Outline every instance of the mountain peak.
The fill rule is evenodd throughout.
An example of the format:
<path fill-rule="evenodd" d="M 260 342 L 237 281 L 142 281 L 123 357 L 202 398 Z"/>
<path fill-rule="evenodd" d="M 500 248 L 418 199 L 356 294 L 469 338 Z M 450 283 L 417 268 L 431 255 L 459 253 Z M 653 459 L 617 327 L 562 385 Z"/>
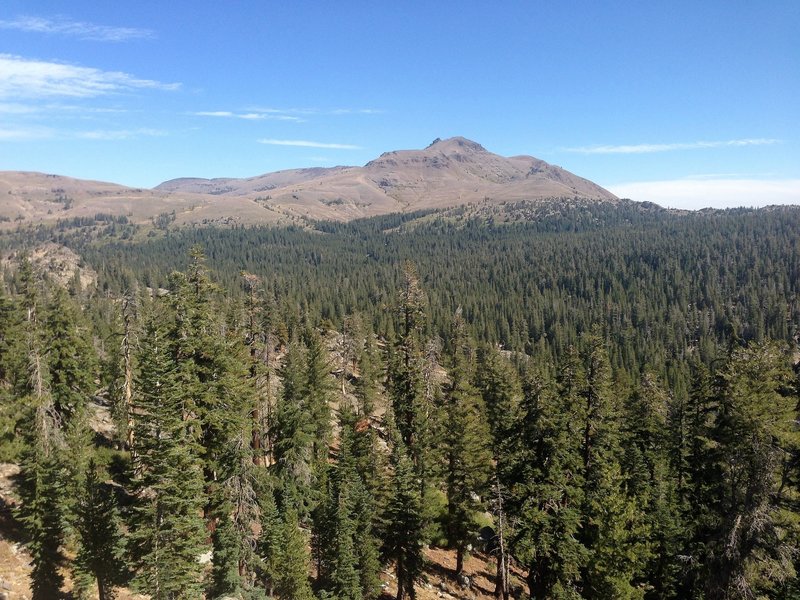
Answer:
<path fill-rule="evenodd" d="M 430 144 L 426 148 L 426 150 L 433 149 L 439 150 L 444 152 L 461 150 L 465 150 L 479 152 L 486 152 L 486 149 L 478 143 L 460 136 L 443 139 L 437 138 Z"/>
<path fill-rule="evenodd" d="M 509 202 L 527 202 L 556 198 L 580 198 L 599 201 L 617 201 L 615 196 L 599 186 L 558 167 L 529 156 L 505 157 L 488 151 L 478 143 L 462 137 L 434 140 L 426 149 L 388 151 L 361 167 L 291 169 L 242 179 L 226 178 L 211 179 L 189 178 L 165 182 L 153 190 L 135 190 L 109 184 L 60 179 L 40 174 L 0 173 L 0 197 L 9 199 L 0 204 L 0 219 L 10 223 L 21 215 L 35 221 L 109 213 L 123 215 L 144 222 L 161 213 L 175 211 L 179 223 L 224 223 L 259 224 L 281 222 L 288 218 L 302 217 L 319 220 L 347 220 L 391 213 L 441 209 L 474 203 L 499 204 Z M 53 203 L 62 203 L 64 208 L 53 215 Z"/>

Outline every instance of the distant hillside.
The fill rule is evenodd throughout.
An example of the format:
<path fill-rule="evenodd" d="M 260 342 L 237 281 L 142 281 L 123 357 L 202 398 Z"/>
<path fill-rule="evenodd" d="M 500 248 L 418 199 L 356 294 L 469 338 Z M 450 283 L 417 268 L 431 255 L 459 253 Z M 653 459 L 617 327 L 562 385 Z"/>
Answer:
<path fill-rule="evenodd" d="M 33 222 L 94 216 L 98 213 L 129 217 L 133 222 L 146 222 L 164 213 L 174 214 L 176 224 L 276 224 L 298 218 L 343 221 L 392 213 L 444 208 L 479 202 L 491 204 L 559 198 L 579 198 L 597 201 L 617 201 L 616 196 L 590 181 L 530 156 L 503 157 L 487 151 L 481 145 L 460 137 L 438 140 L 422 150 L 403 150 L 388 152 L 361 167 L 310 168 L 281 171 L 244 179 L 222 178 L 215 179 L 183 178 L 167 181 L 151 190 L 129 188 L 120 185 L 31 172 L 0 172 L 0 218 L 7 227 L 19 222 Z"/>

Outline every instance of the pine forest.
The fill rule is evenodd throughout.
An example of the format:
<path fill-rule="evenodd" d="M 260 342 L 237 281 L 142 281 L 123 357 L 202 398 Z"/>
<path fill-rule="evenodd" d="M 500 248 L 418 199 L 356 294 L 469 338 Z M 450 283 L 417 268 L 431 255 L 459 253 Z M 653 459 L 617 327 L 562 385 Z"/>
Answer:
<path fill-rule="evenodd" d="M 150 228 L 102 215 L 9 231 L 0 236 L 4 257 L 0 309 L 0 463 L 17 464 L 12 499 L 0 503 L 0 528 L 30 553 L 30 591 L 34 600 L 99 598 L 328 600 L 462 598 L 703 600 L 800 598 L 800 347 L 800 210 L 791 207 L 680 212 L 646 204 L 575 201 L 508 204 L 485 213 L 476 207 L 389 215 L 346 222 L 301 222 L 285 227 L 181 227 L 164 218 Z M 40 244 L 57 244 L 80 258 L 67 278 L 55 278 L 34 255 Z M 468 565 L 475 556 L 484 564 L 481 585 Z M 431 558 L 438 551 L 453 559 L 444 568 Z"/>

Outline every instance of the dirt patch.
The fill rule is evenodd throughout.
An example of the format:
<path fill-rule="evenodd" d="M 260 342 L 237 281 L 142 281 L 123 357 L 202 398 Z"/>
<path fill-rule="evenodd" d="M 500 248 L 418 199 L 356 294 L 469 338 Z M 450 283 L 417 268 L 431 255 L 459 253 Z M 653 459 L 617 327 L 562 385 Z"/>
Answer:
<path fill-rule="evenodd" d="M 494 576 L 496 569 L 494 558 L 478 553 L 474 554 L 465 560 L 464 573 L 469 579 L 469 586 L 461 585 L 456 579 L 454 573 L 456 561 L 455 551 L 438 548 L 430 548 L 425 551 L 426 565 L 423 580 L 416 585 L 418 600 L 458 599 L 463 600 L 488 600 L 496 598 L 493 593 L 495 587 Z M 393 569 L 386 569 L 382 574 L 385 588 L 381 599 L 388 600 L 396 597 L 397 587 Z M 522 590 L 522 583 L 519 572 L 513 572 L 511 579 L 511 589 Z M 512 594 L 512 599 L 520 596 Z"/>

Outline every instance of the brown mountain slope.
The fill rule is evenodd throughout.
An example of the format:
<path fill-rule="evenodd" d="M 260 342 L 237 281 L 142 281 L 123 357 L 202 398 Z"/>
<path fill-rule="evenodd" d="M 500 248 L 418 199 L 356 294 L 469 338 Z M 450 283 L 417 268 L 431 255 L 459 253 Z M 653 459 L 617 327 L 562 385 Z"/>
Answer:
<path fill-rule="evenodd" d="M 243 179 L 227 178 L 214 179 L 186 178 L 170 180 L 151 190 L 134 189 L 112 184 L 37 173 L 0 172 L 0 218 L 8 226 L 19 221 L 33 222 L 94 215 L 98 213 L 125 215 L 135 222 L 145 222 L 161 213 L 175 211 L 177 223 L 234 224 L 264 224 L 284 222 L 296 216 L 318 219 L 346 220 L 396 212 L 443 208 L 478 202 L 494 204 L 510 201 L 533 201 L 549 198 L 582 198 L 600 201 L 617 201 L 615 196 L 599 186 L 560 168 L 529 156 L 503 157 L 489 152 L 475 142 L 459 137 L 435 141 L 425 149 L 387 152 L 362 167 L 313 168 L 286 170 Z"/>
<path fill-rule="evenodd" d="M 262 205 L 247 197 L 232 197 L 220 198 L 214 195 L 185 192 L 178 193 L 125 187 L 117 184 L 76 179 L 57 175 L 28 172 L 8 172 L 0 172 L 0 224 L 10 228 L 15 225 L 95 216 L 99 213 L 127 217 L 135 223 L 146 223 L 159 214 L 175 212 L 175 223 L 221 223 L 272 224 L 286 218 L 274 209 Z"/>
<path fill-rule="evenodd" d="M 293 213 L 314 218 L 328 218 L 340 220 L 397 212 L 448 207 L 486 200 L 493 203 L 561 197 L 577 197 L 615 202 L 616 196 L 597 185 L 560 168 L 529 156 L 503 157 L 489 152 L 477 143 L 460 137 L 444 140 L 437 139 L 425 149 L 387 152 L 362 167 L 337 167 L 330 169 L 303 169 L 278 172 L 248 179 L 200 180 L 172 180 L 157 187 L 175 192 L 212 190 L 221 197 L 260 194 L 269 206 L 278 207 Z"/>

